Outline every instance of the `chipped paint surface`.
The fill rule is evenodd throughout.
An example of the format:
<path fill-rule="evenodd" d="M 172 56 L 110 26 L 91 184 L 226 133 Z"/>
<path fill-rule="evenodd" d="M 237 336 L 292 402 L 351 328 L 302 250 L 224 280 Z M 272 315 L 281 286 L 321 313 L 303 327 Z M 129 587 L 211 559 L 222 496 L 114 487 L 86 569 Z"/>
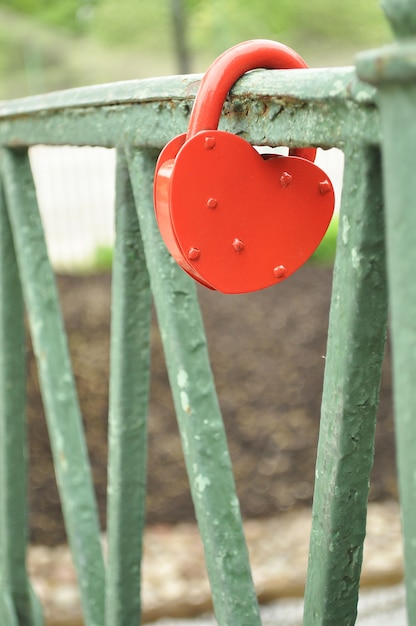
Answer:
<path fill-rule="evenodd" d="M 348 244 L 349 234 L 350 228 L 351 228 L 347 215 L 344 214 L 342 217 L 342 226 L 341 224 L 342 230 L 342 240 L 345 246 L 346 245 Z"/>
<path fill-rule="evenodd" d="M 189 414 L 191 413 L 191 409 L 189 401 L 189 397 L 187 393 L 181 389 L 180 394 L 180 400 L 182 408 L 184 412 Z"/>
<path fill-rule="evenodd" d="M 12 146 L 41 144 L 114 147 L 120 144 L 120 136 L 130 139 L 132 145 L 140 145 L 160 149 L 174 136 L 186 131 L 188 115 L 198 77 L 165 77 L 75 89 L 0 103 L 0 142 Z M 269 70 L 247 73 L 231 90 L 220 124 L 220 129 L 239 134 L 254 145 L 311 145 L 343 148 L 351 136 L 351 130 L 369 144 L 376 144 L 380 138 L 379 118 L 375 100 L 375 89 L 359 80 L 353 67 L 337 68 L 315 68 L 307 70 Z M 192 96 L 188 94 L 192 84 Z"/>
<path fill-rule="evenodd" d="M 201 475 L 203 474 L 197 474 L 195 478 L 195 485 L 198 493 L 201 494 L 204 492 L 207 487 L 211 485 L 211 479 L 206 476 Z"/>
<path fill-rule="evenodd" d="M 343 81 L 341 80 L 336 80 L 334 83 L 332 88 L 329 93 L 329 96 L 334 97 L 344 93 L 345 91 L 345 86 Z"/>
<path fill-rule="evenodd" d="M 187 372 L 183 369 L 179 369 L 178 373 L 177 374 L 177 383 L 179 387 L 179 388 L 183 389 L 187 387 L 189 383 L 189 378 Z"/>
<path fill-rule="evenodd" d="M 351 253 L 351 259 L 352 265 L 355 270 L 359 270 L 361 265 L 361 256 L 357 249 L 356 248 L 352 248 Z"/>
<path fill-rule="evenodd" d="M 184 390 L 189 386 L 189 377 L 186 370 L 182 368 L 180 368 L 177 373 L 176 378 L 179 389 L 180 389 L 179 394 L 181 406 L 185 413 L 190 414 L 191 412 L 189 397 L 188 393 Z"/>

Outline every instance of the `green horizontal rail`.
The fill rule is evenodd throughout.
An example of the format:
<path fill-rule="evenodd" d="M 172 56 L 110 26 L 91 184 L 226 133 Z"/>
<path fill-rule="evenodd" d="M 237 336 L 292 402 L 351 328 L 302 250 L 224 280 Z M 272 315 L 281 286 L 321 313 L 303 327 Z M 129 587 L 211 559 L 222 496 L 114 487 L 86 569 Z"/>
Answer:
<path fill-rule="evenodd" d="M 224 428 L 215 390 L 194 282 L 172 261 L 159 235 L 152 205 L 152 184 L 157 152 L 175 135 L 184 132 L 201 76 L 192 75 L 124 82 L 77 89 L 0 103 L 0 221 L 1 228 L 0 279 L 4 296 L 0 306 L 0 437 L 0 610 L 7 626 L 38 626 L 44 622 L 25 571 L 26 540 L 23 315 L 24 302 L 35 349 L 64 517 L 80 586 L 86 626 L 125 626 L 139 622 L 141 557 L 145 510 L 150 303 L 154 297 L 192 495 L 204 548 L 216 616 L 220 626 L 261 626 Z M 414 267 L 414 177 L 416 45 L 408 35 L 416 35 L 416 10 L 410 0 L 386 0 L 398 38 L 393 46 L 360 58 L 356 68 L 252 71 L 237 82 L 224 105 L 220 126 L 256 145 L 340 147 L 345 152 L 345 173 L 331 306 L 304 616 L 304 626 L 355 624 L 381 368 L 385 342 L 389 291 L 391 308 L 399 478 L 403 516 L 409 625 L 416 626 L 416 498 L 414 452 L 416 437 L 415 406 L 416 346 Z M 26 148 L 37 144 L 117 147 L 116 246 L 113 273 L 109 428 L 108 559 L 105 565 L 100 544 L 100 530 L 82 424 L 52 268 L 48 257 Z M 10 486 L 13 468 L 18 470 L 14 491 Z"/>
<path fill-rule="evenodd" d="M 160 149 L 174 136 L 186 131 L 189 112 L 200 81 L 200 76 L 188 76 L 140 80 L 108 85 L 70 90 L 42 97 L 36 96 L 13 102 L 0 102 L 0 143 L 13 147 L 38 144 L 69 145 L 92 145 L 110 147 L 125 145 Z M 312 145 L 344 147 L 352 136 L 363 143 L 378 144 L 380 140 L 380 128 L 374 88 L 360 81 L 353 68 L 253 72 L 238 81 L 226 106 L 220 127 L 240 135 L 255 145 Z"/>

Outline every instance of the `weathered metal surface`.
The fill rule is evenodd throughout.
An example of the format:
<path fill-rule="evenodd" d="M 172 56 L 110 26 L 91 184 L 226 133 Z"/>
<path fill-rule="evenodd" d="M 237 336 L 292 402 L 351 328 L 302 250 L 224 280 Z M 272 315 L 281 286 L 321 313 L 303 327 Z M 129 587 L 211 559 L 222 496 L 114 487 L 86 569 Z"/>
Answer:
<path fill-rule="evenodd" d="M 29 145 L 38 143 L 58 145 L 99 145 L 109 147 L 121 145 L 129 145 L 161 149 L 173 136 L 186 132 L 190 109 L 199 84 L 199 76 L 156 79 L 79 89 L 4 103 L 0 103 L 0 143 L 12 146 Z M 219 128 L 238 134 L 255 145 L 326 146 L 344 147 L 352 135 L 359 141 L 376 145 L 380 140 L 377 108 L 375 102 L 375 89 L 359 81 L 353 68 L 302 70 L 269 70 L 249 73 L 236 83 L 224 109 Z"/>
<path fill-rule="evenodd" d="M 381 129 L 383 134 L 382 146 L 384 181 L 388 281 L 390 300 L 396 439 L 398 474 L 404 544 L 406 599 L 409 624 L 413 626 L 416 622 L 416 475 L 415 467 L 416 431 L 415 411 L 416 407 L 416 318 L 415 314 L 416 284 L 414 277 L 416 217 L 415 205 L 416 191 L 415 165 L 416 125 L 416 64 L 415 60 L 416 12 L 416 3 L 405 0 L 385 1 L 387 9 L 397 35 L 406 37 L 392 45 L 360 57 L 358 68 L 364 79 L 378 85 Z"/>
<path fill-rule="evenodd" d="M 397 36 L 405 38 L 410 36 L 414 36 L 416 31 L 416 14 L 415 5 L 413 0 L 381 0 L 381 5 L 388 19 L 393 30 Z"/>
<path fill-rule="evenodd" d="M 212 62 L 202 79 L 193 105 L 188 128 L 187 138 L 191 139 L 199 130 L 213 130 L 217 129 L 224 102 L 229 92 L 238 79 L 251 70 L 262 68 L 275 69 L 294 69 L 307 68 L 307 64 L 299 54 L 284 44 L 266 39 L 256 39 L 239 43 L 224 52 Z M 308 156 L 312 160 L 313 149 Z"/>
<path fill-rule="evenodd" d="M 109 432 L 109 450 L 107 520 L 108 548 L 106 594 L 106 626 L 129 626 L 140 622 L 140 585 L 142 537 L 145 522 L 148 394 L 150 363 L 150 326 L 151 296 L 140 231 L 126 163 L 121 150 L 118 154 L 116 184 L 116 238 L 113 270 L 112 291 Z"/>
<path fill-rule="evenodd" d="M 409 624 L 416 625 L 416 480 L 415 461 L 416 439 L 416 360 L 416 328 L 415 321 L 416 283 L 414 278 L 416 217 L 415 205 L 416 189 L 414 152 L 416 143 L 416 87 L 412 87 L 381 90 L 380 102 L 384 134 L 383 145 L 383 168 L 388 174 L 384 182 L 386 205 L 389 289 L 390 295 L 396 440 L 400 497 L 404 538 L 405 572 Z"/>
<path fill-rule="evenodd" d="M 130 175 L 140 224 L 152 291 L 154 298 L 185 458 L 195 509 L 204 549 L 217 620 L 220 625 L 259 626 L 260 620 L 249 564 L 224 427 L 216 395 L 206 344 L 206 340 L 193 282 L 176 264 L 167 252 L 157 228 L 152 205 L 152 183 L 156 159 L 154 153 L 143 151 L 131 151 L 128 158 Z"/>
<path fill-rule="evenodd" d="M 191 104 L 198 90 L 202 75 L 195 74 L 184 76 L 169 76 L 120 82 L 77 88 L 22 98 L 15 100 L 0 101 L 0 118 L 31 115 L 38 113 L 45 117 L 52 112 L 72 108 L 103 108 L 121 104 L 168 103 L 176 101 Z M 249 74 L 238 80 L 233 89 L 234 97 L 238 98 L 245 97 L 256 100 L 262 97 L 279 97 L 294 102 L 304 100 L 317 102 L 347 100 L 358 103 L 374 103 L 376 91 L 365 83 L 359 80 L 353 67 L 342 68 L 313 68 L 306 70 L 267 70 Z"/>
<path fill-rule="evenodd" d="M 416 42 L 411 38 L 409 41 L 394 42 L 381 50 L 376 50 L 369 52 L 361 53 L 357 59 L 360 75 L 362 79 L 376 85 L 381 82 L 386 83 L 410 82 L 416 80 Z"/>
<path fill-rule="evenodd" d="M 26 150 L 13 151 L 3 150 L 0 161 L 0 166 L 19 270 L 35 353 L 51 443 L 58 486 L 60 491 L 67 532 L 78 576 L 85 616 L 86 626 L 102 626 L 104 619 L 104 567 L 99 534 L 98 516 L 79 409 L 53 272 L 48 260 L 42 225 L 38 210 L 35 191 Z"/>
<path fill-rule="evenodd" d="M 27 504 L 26 481 L 27 470 L 26 427 L 26 380 L 24 315 L 23 300 L 11 231 L 0 176 L 0 283 L 1 287 L 0 310 L 0 471 L 0 617 L 5 626 L 16 626 L 23 623 L 29 626 L 37 626 L 43 624 L 41 613 L 32 611 L 32 596 L 26 568 Z"/>
<path fill-rule="evenodd" d="M 370 472 L 373 460 L 374 434 L 381 370 L 386 334 L 387 304 L 384 245 L 384 229 L 379 151 L 375 148 L 361 147 L 351 144 L 345 155 L 344 191 L 342 203 L 332 295 L 316 473 L 308 578 L 305 599 L 305 625 L 355 624 L 365 527 Z"/>

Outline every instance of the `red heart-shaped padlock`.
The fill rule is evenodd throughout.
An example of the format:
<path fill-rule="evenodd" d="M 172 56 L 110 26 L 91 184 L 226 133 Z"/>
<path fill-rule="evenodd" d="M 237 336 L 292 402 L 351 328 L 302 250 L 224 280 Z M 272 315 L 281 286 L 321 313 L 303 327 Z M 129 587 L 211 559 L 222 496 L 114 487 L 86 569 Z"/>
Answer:
<path fill-rule="evenodd" d="M 216 130 L 224 95 L 241 73 L 259 65 L 267 67 L 305 67 L 305 63 L 295 52 L 280 44 L 261 40 L 243 43 L 223 54 L 209 69 L 202 82 L 196 98 L 187 135 L 181 135 L 170 141 L 161 153 L 156 167 L 154 196 L 157 221 L 167 247 L 180 266 L 202 285 L 227 293 L 243 293 L 268 287 L 288 277 L 310 257 L 325 234 L 333 213 L 334 197 L 332 185 L 324 172 L 310 161 L 315 155 L 315 149 L 293 150 L 294 156 L 260 155 L 248 142 L 230 133 Z"/>
<path fill-rule="evenodd" d="M 219 131 L 201 131 L 184 144 L 180 151 L 169 190 L 171 223 L 181 255 L 193 269 L 200 281 L 225 293 L 240 293 L 262 289 L 290 276 L 311 256 L 325 233 L 332 216 L 334 203 L 332 186 L 323 171 L 308 160 L 297 157 L 276 156 L 265 160 L 248 142 L 230 133 Z"/>

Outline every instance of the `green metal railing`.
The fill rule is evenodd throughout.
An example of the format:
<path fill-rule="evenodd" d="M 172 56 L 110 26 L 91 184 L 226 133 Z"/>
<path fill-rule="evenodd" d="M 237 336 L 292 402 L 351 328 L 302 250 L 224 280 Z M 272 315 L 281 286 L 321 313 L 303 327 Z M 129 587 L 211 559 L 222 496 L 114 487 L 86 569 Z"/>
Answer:
<path fill-rule="evenodd" d="M 152 207 L 152 181 L 157 154 L 171 137 L 185 131 L 199 76 L 182 76 L 97 86 L 0 103 L 0 335 L 0 614 L 2 626 L 43 625 L 42 612 L 26 573 L 25 359 L 24 308 L 27 314 L 34 347 L 68 537 L 80 586 L 86 626 L 131 626 L 140 620 L 140 572 L 146 479 L 146 424 L 149 378 L 149 334 L 151 297 L 156 306 L 195 509 L 204 547 L 216 616 L 220 626 L 255 626 L 261 623 L 250 571 L 226 439 L 211 372 L 194 283 L 171 259 L 160 239 Z M 415 306 L 416 158 L 416 8 L 410 0 L 385 0 L 386 8 L 398 38 L 396 44 L 359 57 L 356 68 L 253 72 L 243 77 L 234 87 L 222 114 L 221 127 L 259 145 L 340 147 L 345 153 L 345 173 L 331 306 L 305 605 L 304 624 L 354 624 L 356 615 L 379 384 L 386 334 L 388 285 L 392 332 L 399 479 L 405 547 L 405 570 L 409 624 L 416 626 L 416 477 L 414 455 L 416 448 L 416 323 Z M 108 558 L 104 565 L 97 512 L 83 429 L 53 273 L 48 258 L 27 151 L 34 144 L 116 147 L 118 155 L 116 185 L 116 244 L 113 271 L 109 429 Z"/>

